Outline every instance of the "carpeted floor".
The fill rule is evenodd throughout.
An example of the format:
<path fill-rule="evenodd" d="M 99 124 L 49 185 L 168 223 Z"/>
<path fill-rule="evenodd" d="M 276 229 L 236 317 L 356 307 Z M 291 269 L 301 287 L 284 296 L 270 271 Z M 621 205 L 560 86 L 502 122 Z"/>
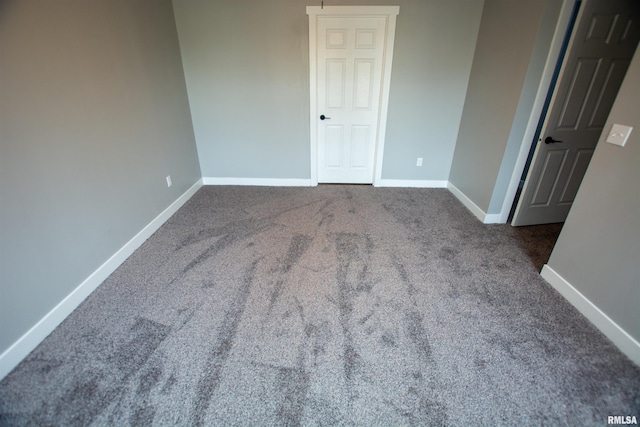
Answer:
<path fill-rule="evenodd" d="M 482 225 L 445 189 L 396 189 L 334 185 L 304 188 L 204 187 L 85 301 L 34 352 L 0 383 L 0 424 L 5 425 L 407 425 L 606 425 L 608 415 L 640 415 L 640 368 L 634 365 L 538 275 L 538 269 L 509 225 Z"/>
<path fill-rule="evenodd" d="M 562 222 L 557 224 L 550 224 L 519 227 L 511 227 L 507 229 L 516 239 L 537 270 L 541 271 L 543 267 L 547 262 L 563 226 Z"/>

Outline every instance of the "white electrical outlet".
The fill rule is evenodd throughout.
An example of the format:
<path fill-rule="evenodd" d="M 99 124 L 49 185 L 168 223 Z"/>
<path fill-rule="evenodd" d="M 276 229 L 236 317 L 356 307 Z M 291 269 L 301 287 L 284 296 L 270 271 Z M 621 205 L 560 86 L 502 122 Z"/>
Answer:
<path fill-rule="evenodd" d="M 606 140 L 608 142 L 615 145 L 624 146 L 633 128 L 629 126 L 626 126 L 618 124 L 613 124 L 610 132 Z"/>
<path fill-rule="evenodd" d="M 417 158 L 416 166 L 421 167 L 423 163 L 423 158 L 419 157 L 420 158 Z"/>
<path fill-rule="evenodd" d="M 170 175 L 169 174 L 166 178 L 166 180 L 168 188 L 172 186 L 172 180 Z"/>

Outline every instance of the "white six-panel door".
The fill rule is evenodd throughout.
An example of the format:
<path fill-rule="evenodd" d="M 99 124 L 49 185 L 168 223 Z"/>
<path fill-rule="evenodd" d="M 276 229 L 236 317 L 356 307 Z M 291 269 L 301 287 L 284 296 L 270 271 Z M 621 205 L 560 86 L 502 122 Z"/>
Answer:
<path fill-rule="evenodd" d="M 386 119 L 386 108 L 381 108 L 386 100 L 383 92 L 385 88 L 385 68 L 388 73 L 391 67 L 386 65 L 389 30 L 389 19 L 387 15 L 367 14 L 366 9 L 333 7 L 331 11 L 323 9 L 317 15 L 310 13 L 310 35 L 311 91 L 311 120 L 312 160 L 312 173 L 315 165 L 318 183 L 374 183 L 377 150 L 381 145 L 382 120 Z"/>

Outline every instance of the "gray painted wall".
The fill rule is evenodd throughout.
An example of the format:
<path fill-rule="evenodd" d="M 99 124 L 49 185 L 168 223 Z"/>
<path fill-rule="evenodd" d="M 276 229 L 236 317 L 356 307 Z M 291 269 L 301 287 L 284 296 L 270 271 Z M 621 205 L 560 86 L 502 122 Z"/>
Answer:
<path fill-rule="evenodd" d="M 14 0 L 0 3 L 0 248 L 0 354 L 10 346 L 146 225 L 196 182 L 200 176 L 171 1 L 144 2 L 125 0 L 64 0 L 48 1 Z M 164 179 L 170 173 L 174 184 L 169 190 Z"/>
<path fill-rule="evenodd" d="M 640 247 L 640 114 L 640 55 L 637 50 L 618 95 L 580 188 L 549 261 L 548 265 L 580 292 L 635 339 L 640 341 Z M 604 142 L 613 123 L 634 126 L 632 133 L 624 148 Z"/>
<path fill-rule="evenodd" d="M 563 0 L 548 0 L 544 9 L 528 68 L 525 77 L 517 107 L 498 174 L 489 206 L 487 210 L 487 214 L 497 214 L 501 211 L 510 182 L 514 171 L 514 167 L 522 144 L 526 128 L 531 114 L 544 69 L 545 64 L 561 11 Z M 532 141 L 528 140 L 524 143 L 531 144 Z"/>
<path fill-rule="evenodd" d="M 510 137 L 527 77 L 529 68 L 546 4 L 545 0 L 516 1 L 510 0 L 486 0 L 483 12 L 467 94 L 449 180 L 481 209 L 487 213 Z M 529 93 L 538 86 L 526 87 L 525 96 L 536 96 Z"/>
<path fill-rule="evenodd" d="M 308 18 L 305 6 L 315 2 L 247 0 L 236 2 L 221 0 L 174 0 L 174 7 L 195 133 L 203 177 L 310 178 L 309 128 Z M 333 5 L 400 5 L 397 24 L 382 179 L 448 180 L 483 6 L 483 0 L 394 0 L 336 0 L 325 3 Z M 424 157 L 424 166 L 416 167 L 416 157 Z"/>

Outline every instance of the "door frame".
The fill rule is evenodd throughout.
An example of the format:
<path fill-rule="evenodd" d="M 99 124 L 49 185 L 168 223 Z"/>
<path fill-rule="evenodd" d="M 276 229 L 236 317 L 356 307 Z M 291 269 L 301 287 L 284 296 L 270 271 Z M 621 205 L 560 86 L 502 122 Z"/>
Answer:
<path fill-rule="evenodd" d="M 377 140 L 375 141 L 373 186 L 379 186 L 381 179 L 389 95 L 396 22 L 396 18 L 399 13 L 399 6 L 306 6 L 306 12 L 309 17 L 309 52 L 310 124 L 310 176 L 311 186 L 318 186 L 318 142 L 317 138 L 318 124 L 317 93 L 317 20 L 319 16 L 344 17 L 383 17 L 387 19 L 382 75 L 382 85 L 380 95 L 380 107 L 377 120 Z"/>
<path fill-rule="evenodd" d="M 545 62 L 541 79 L 537 91 L 518 154 L 516 158 L 512 175 L 504 197 L 502 206 L 497 223 L 507 223 L 512 206 L 514 202 L 527 159 L 534 140 L 552 82 L 557 62 L 565 59 L 560 57 L 565 36 L 570 26 L 574 8 L 578 0 L 563 0 L 563 2 L 549 50 Z"/>

